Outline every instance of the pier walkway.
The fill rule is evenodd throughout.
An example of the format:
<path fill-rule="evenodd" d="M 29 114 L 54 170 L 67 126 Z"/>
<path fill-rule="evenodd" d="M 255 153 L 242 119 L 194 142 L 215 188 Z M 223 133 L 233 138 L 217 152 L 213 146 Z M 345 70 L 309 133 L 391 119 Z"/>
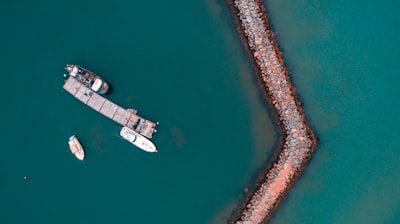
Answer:
<path fill-rule="evenodd" d="M 63 89 L 64 89 L 71 94 L 76 98 L 82 102 L 96 111 L 111 119 L 121 125 L 128 127 L 144 136 L 148 138 L 152 138 L 152 135 L 155 131 L 156 124 L 137 115 L 136 114 L 136 110 L 130 109 L 125 109 L 119 106 L 100 95 L 94 92 L 90 89 L 71 76 L 64 82 Z"/>

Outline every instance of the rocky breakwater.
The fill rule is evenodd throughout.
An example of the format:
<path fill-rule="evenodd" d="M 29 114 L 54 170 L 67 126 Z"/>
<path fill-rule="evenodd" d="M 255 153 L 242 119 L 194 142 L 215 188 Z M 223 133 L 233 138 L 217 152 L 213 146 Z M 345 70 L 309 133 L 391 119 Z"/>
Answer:
<path fill-rule="evenodd" d="M 272 32 L 269 28 L 267 19 L 263 5 L 258 0 L 233 0 L 233 6 L 234 14 L 238 16 L 241 26 L 241 30 L 244 35 L 247 46 L 252 53 L 263 85 L 268 95 L 267 99 L 270 100 L 278 116 L 280 125 L 283 133 L 283 141 L 279 149 L 279 154 L 273 164 L 266 172 L 261 183 L 257 187 L 254 192 L 245 203 L 237 216 L 233 218 L 235 223 L 262 223 L 270 217 L 271 213 L 277 206 L 288 189 L 295 180 L 303 168 L 314 149 L 316 144 L 314 135 L 307 124 L 301 107 L 297 100 L 293 86 L 290 82 L 282 59 Z"/>

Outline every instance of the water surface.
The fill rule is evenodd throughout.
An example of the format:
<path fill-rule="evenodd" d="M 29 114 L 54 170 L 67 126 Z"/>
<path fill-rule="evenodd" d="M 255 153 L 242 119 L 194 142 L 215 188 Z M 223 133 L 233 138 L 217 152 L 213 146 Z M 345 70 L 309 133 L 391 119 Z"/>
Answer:
<path fill-rule="evenodd" d="M 95 1 L 43 1 L 34 2 L 24 1 L 0 3 L 0 23 L 3 30 L 0 40 L 0 67 L 3 78 L 0 87 L 3 102 L 1 120 L 0 195 L 0 223 L 201 223 L 220 222 L 236 205 L 244 187 L 249 184 L 264 160 L 270 153 L 275 140 L 274 129 L 258 94 L 252 73 L 222 2 L 154 1 L 116 1 L 107 3 Z M 117 124 L 87 107 L 62 90 L 64 67 L 66 63 L 79 64 L 100 75 L 112 84 L 114 91 L 108 98 L 122 106 L 135 108 L 142 117 L 161 122 L 153 139 L 160 152 L 155 155 L 140 151 L 118 136 L 119 128 Z M 87 157 L 84 162 L 77 161 L 68 149 L 67 140 L 72 134 L 76 134 L 85 148 Z"/>
<path fill-rule="evenodd" d="M 400 91 L 396 84 L 400 81 L 397 66 L 400 56 L 399 32 L 400 18 L 398 12 L 400 6 L 397 1 L 310 1 L 297 2 L 289 1 L 266 1 L 268 12 L 289 70 L 302 102 L 309 122 L 319 138 L 318 148 L 311 162 L 272 218 L 270 223 L 399 223 L 400 199 L 399 185 L 400 175 L 400 144 L 398 140 L 400 120 L 398 116 L 400 109 L 397 97 Z"/>

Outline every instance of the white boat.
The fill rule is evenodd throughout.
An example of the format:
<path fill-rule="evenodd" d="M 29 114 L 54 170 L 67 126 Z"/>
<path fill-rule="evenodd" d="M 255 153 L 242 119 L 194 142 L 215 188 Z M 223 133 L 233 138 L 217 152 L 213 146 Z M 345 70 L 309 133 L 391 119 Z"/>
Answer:
<path fill-rule="evenodd" d="M 74 135 L 69 138 L 69 142 L 68 142 L 71 152 L 75 155 L 77 159 L 82 160 L 83 160 L 85 155 L 82 147 L 80 143 L 76 137 L 75 135 Z"/>
<path fill-rule="evenodd" d="M 105 81 L 99 76 L 90 71 L 89 70 L 77 65 L 67 64 L 65 68 L 65 69 L 69 74 L 71 76 L 77 79 L 77 80 L 97 93 L 103 95 L 107 93 L 109 89 L 109 84 Z"/>
<path fill-rule="evenodd" d="M 155 145 L 149 140 L 143 136 L 137 133 L 133 130 L 127 127 L 123 127 L 120 132 L 120 135 L 126 140 L 130 142 L 134 145 L 143 150 L 147 152 L 158 152 Z"/>

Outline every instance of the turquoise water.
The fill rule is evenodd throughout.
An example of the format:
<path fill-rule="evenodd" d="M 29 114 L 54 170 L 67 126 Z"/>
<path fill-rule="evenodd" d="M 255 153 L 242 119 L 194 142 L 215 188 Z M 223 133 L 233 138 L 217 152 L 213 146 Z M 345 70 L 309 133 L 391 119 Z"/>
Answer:
<path fill-rule="evenodd" d="M 244 188 L 249 185 L 264 161 L 271 156 L 276 135 L 255 83 L 251 69 L 236 35 L 223 1 L 181 1 L 126 2 L 68 1 L 9 2 L 0 4 L 0 23 L 3 31 L 0 37 L 0 68 L 2 72 L 0 87 L 3 102 L 1 107 L 0 208 L 0 223 L 220 223 L 236 206 Z M 400 5 L 395 1 L 266 1 L 268 12 L 289 70 L 310 124 L 319 138 L 318 148 L 312 160 L 271 219 L 271 223 L 399 223 L 400 195 L 398 188 L 400 177 L 398 116 L 399 74 L 396 65 L 400 58 L 398 41 L 400 20 L 397 15 Z M 118 137 L 119 125 L 93 111 L 61 89 L 65 63 L 75 63 L 87 67 L 107 79 L 115 88 L 109 98 L 122 106 L 136 108 L 141 116 L 161 123 L 153 140 L 160 150 L 158 154 L 147 154 L 133 147 Z M 73 133 L 79 137 L 86 150 L 87 160 L 80 162 L 69 153 L 67 139 Z"/>
<path fill-rule="evenodd" d="M 255 87 L 251 71 L 222 2 L 154 1 L 127 2 L 69 1 L 21 1 L 0 3 L 0 23 L 2 30 L 0 37 L 0 66 L 2 77 L 0 92 L 2 96 L 1 118 L 0 195 L 0 223 L 220 223 L 235 207 L 243 191 L 270 153 L 276 140 L 273 127 Z M 135 108 L 142 117 L 161 122 L 153 139 L 159 150 L 157 154 L 144 153 L 118 137 L 119 125 L 87 107 L 62 90 L 64 67 L 66 63 L 79 64 L 102 76 L 112 84 L 114 90 L 109 98 L 122 106 Z M 77 161 L 69 151 L 67 141 L 72 134 L 76 134 L 85 148 L 87 157 L 84 162 Z"/>
<path fill-rule="evenodd" d="M 266 4 L 289 70 L 292 74 L 292 79 L 304 104 L 307 117 L 319 138 L 318 148 L 311 162 L 272 218 L 270 223 L 400 223 L 400 144 L 399 140 L 400 110 L 398 97 L 400 93 L 398 86 L 400 74 L 397 68 L 400 57 L 399 29 L 400 21 L 398 14 L 400 4 L 394 0 L 376 1 L 267 1 Z"/>

